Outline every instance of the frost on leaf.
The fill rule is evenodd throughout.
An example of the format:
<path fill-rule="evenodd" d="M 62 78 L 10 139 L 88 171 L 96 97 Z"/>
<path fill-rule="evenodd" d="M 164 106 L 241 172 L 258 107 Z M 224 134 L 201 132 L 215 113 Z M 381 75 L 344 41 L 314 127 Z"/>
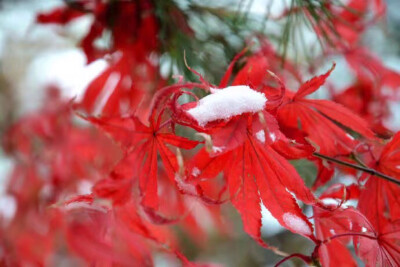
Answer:
<path fill-rule="evenodd" d="M 192 176 L 194 177 L 198 176 L 201 172 L 197 167 L 194 167 L 192 170 Z"/>
<path fill-rule="evenodd" d="M 260 142 L 265 143 L 265 134 L 264 130 L 261 130 L 256 133 L 256 137 Z"/>
<path fill-rule="evenodd" d="M 216 89 L 212 90 L 213 93 L 203 98 L 199 101 L 197 106 L 189 110 L 188 113 L 197 121 L 200 126 L 204 126 L 209 122 L 217 120 L 227 120 L 235 116 L 245 113 L 254 113 L 264 109 L 267 100 L 264 94 L 256 91 L 247 86 L 241 85 L 239 86 L 230 86 L 223 89 Z"/>
<path fill-rule="evenodd" d="M 296 215 L 289 212 L 288 212 L 283 215 L 283 220 L 286 225 L 292 230 L 298 233 L 301 233 L 305 235 L 311 235 L 311 231 L 309 226 L 303 219 Z"/>

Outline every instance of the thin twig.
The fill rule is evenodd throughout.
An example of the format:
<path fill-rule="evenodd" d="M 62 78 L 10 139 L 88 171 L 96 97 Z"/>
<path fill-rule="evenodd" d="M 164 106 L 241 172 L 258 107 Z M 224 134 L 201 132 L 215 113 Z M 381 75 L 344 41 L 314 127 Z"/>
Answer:
<path fill-rule="evenodd" d="M 321 154 L 317 152 L 314 152 L 313 155 L 315 156 L 326 160 L 332 162 L 345 166 L 362 171 L 368 173 L 372 175 L 386 180 L 395 184 L 400 185 L 400 180 L 398 180 L 392 177 L 382 173 L 374 169 L 354 164 L 347 162 Z"/>
<path fill-rule="evenodd" d="M 368 234 L 358 233 L 343 233 L 345 234 L 340 234 L 332 236 L 325 240 L 320 243 L 324 244 L 328 243 L 334 239 L 339 238 L 352 236 L 353 237 L 362 237 L 374 240 L 378 239 L 376 238 L 378 237 L 367 235 Z"/>
<path fill-rule="evenodd" d="M 290 255 L 289 255 L 281 260 L 276 264 L 275 263 L 275 267 L 277 267 L 279 266 L 286 261 L 292 258 L 296 258 L 295 257 L 300 259 L 306 263 L 309 264 L 311 263 L 311 258 L 308 256 L 298 253 L 295 253 Z"/>

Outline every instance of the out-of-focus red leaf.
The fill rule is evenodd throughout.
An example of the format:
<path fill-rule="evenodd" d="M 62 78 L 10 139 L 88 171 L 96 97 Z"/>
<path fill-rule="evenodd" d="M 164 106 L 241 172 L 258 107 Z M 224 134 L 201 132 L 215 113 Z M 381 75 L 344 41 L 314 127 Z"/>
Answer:
<path fill-rule="evenodd" d="M 383 125 L 383 121 L 389 118 L 390 112 L 387 102 L 390 96 L 385 96 L 380 88 L 373 83 L 364 81 L 357 81 L 355 84 L 345 89 L 343 92 L 333 95 L 334 101 L 339 103 L 361 116 L 362 118 L 371 123 L 371 129 L 379 136 L 383 138 L 390 138 L 393 133 Z"/>
<path fill-rule="evenodd" d="M 159 155 L 165 171 L 170 180 L 174 182 L 179 172 L 179 168 L 176 156 L 167 146 L 171 144 L 184 149 L 190 149 L 196 146 L 198 142 L 174 135 L 170 129 L 165 130 L 160 128 L 153 121 L 149 127 L 140 122 L 135 116 L 125 118 L 113 118 L 89 119 L 113 138 L 116 142 L 120 143 L 127 156 L 118 164 L 125 165 L 124 161 L 128 160 L 133 164 L 132 168 L 133 172 L 131 177 L 124 177 L 127 179 L 132 179 L 137 178 L 139 182 L 139 187 L 141 191 L 142 203 L 145 207 L 157 210 L 159 203 L 158 192 L 157 188 L 158 156 Z M 116 181 L 112 182 L 104 182 L 111 186 L 110 191 Z M 122 185 L 121 190 L 126 190 Z"/>
<path fill-rule="evenodd" d="M 47 13 L 42 13 L 38 14 L 36 19 L 38 23 L 47 24 L 52 23 L 57 24 L 64 25 L 84 15 L 85 13 L 79 10 L 73 9 L 66 7 L 61 7 L 53 10 Z"/>

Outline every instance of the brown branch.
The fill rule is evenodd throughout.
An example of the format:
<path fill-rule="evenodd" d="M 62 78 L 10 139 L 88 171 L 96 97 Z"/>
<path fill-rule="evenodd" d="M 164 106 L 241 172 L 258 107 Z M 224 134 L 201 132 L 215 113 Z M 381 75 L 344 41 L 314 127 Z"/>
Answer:
<path fill-rule="evenodd" d="M 345 166 L 358 170 L 362 171 L 377 177 L 396 184 L 400 186 L 400 180 L 398 180 L 392 177 L 373 169 L 367 167 L 354 164 L 347 162 L 334 158 L 321 154 L 317 152 L 314 152 L 313 155 L 315 156 L 337 164 Z"/>
<path fill-rule="evenodd" d="M 284 258 L 281 260 L 276 264 L 275 263 L 275 267 L 277 267 L 279 266 L 288 260 L 292 258 L 298 258 L 300 259 L 307 264 L 310 264 L 312 261 L 310 257 L 299 253 L 296 253 L 289 255 Z"/>

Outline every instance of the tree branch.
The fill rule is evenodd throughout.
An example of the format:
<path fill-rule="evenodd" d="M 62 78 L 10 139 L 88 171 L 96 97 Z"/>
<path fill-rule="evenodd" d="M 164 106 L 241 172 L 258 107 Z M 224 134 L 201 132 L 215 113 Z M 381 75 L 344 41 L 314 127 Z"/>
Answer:
<path fill-rule="evenodd" d="M 305 262 L 305 263 L 310 264 L 312 261 L 310 257 L 299 253 L 295 253 L 290 255 L 289 255 L 281 260 L 276 264 L 275 263 L 275 267 L 277 267 L 284 263 L 286 261 L 292 258 L 298 258 Z"/>
<path fill-rule="evenodd" d="M 345 166 L 362 171 L 383 179 L 390 182 L 400 185 L 400 180 L 397 180 L 397 179 L 375 170 L 367 167 L 354 164 L 347 162 L 334 158 L 321 154 L 317 152 L 314 152 L 313 155 L 317 157 L 321 158 L 334 163 Z"/>

